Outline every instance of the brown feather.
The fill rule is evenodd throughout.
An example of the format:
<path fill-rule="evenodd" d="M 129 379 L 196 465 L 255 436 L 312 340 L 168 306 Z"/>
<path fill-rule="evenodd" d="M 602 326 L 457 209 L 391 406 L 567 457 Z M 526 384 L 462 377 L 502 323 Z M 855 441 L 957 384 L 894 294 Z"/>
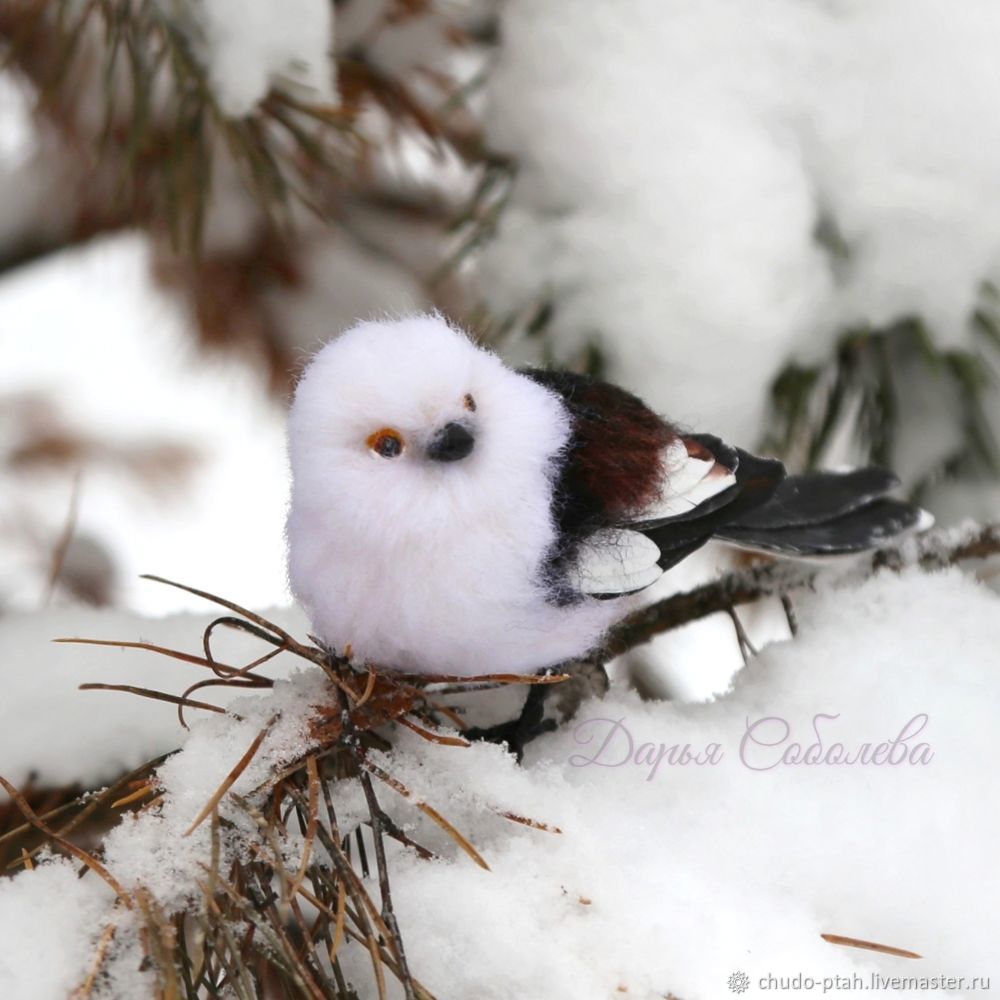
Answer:
<path fill-rule="evenodd" d="M 585 529 L 621 523 L 638 514 L 658 499 L 664 476 L 664 450 L 677 436 L 676 431 L 635 396 L 616 386 L 587 376 L 564 372 L 525 370 L 524 374 L 558 394 L 562 399 L 572 419 L 573 432 L 557 484 L 557 511 L 561 529 L 571 534 Z"/>

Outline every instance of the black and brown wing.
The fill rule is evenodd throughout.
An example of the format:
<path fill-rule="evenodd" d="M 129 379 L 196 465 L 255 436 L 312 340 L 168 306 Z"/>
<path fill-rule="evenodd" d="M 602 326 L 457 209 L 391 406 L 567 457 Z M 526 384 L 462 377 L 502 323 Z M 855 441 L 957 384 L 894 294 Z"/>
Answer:
<path fill-rule="evenodd" d="M 612 597 L 645 589 L 664 572 L 713 538 L 733 545 L 792 556 L 845 554 L 875 548 L 908 529 L 925 526 L 927 515 L 918 508 L 886 496 L 899 483 L 893 474 L 874 468 L 788 477 L 782 462 L 753 455 L 707 434 L 686 434 L 660 418 L 635 396 L 607 382 L 570 373 L 528 370 L 522 373 L 559 394 L 572 419 L 573 435 L 560 466 L 554 494 L 554 510 L 561 542 L 552 554 L 549 574 L 553 582 L 578 594 Z"/>

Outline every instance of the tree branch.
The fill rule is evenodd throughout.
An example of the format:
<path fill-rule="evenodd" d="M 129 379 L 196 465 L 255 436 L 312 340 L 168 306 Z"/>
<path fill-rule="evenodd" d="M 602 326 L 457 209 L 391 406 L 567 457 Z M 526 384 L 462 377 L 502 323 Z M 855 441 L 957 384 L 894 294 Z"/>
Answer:
<path fill-rule="evenodd" d="M 659 634 L 719 612 L 769 596 L 782 596 L 793 590 L 811 588 L 823 571 L 814 565 L 783 561 L 775 561 L 757 565 L 747 570 L 731 573 L 689 591 L 670 596 L 635 613 L 613 629 L 597 657 L 603 661 L 622 654 L 650 641 Z M 871 554 L 866 562 L 860 559 L 856 568 L 872 573 L 880 569 L 898 570 L 915 565 L 927 569 L 943 568 L 969 559 L 980 559 L 1000 554 L 1000 522 L 982 527 L 975 525 L 968 528 L 940 530 L 910 538 L 896 547 L 881 549 Z"/>

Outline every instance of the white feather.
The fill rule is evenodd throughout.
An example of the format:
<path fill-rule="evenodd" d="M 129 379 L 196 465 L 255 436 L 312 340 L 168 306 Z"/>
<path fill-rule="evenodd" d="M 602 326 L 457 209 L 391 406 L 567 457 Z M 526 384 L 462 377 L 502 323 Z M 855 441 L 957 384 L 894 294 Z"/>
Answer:
<path fill-rule="evenodd" d="M 684 495 L 684 498 L 694 507 L 713 497 L 736 484 L 736 474 L 728 469 L 716 462 L 710 474 Z"/>
<path fill-rule="evenodd" d="M 664 460 L 665 476 L 658 499 L 647 509 L 635 518 L 635 523 L 643 523 L 668 520 L 673 517 L 689 513 L 700 504 L 735 484 L 736 480 L 735 473 L 714 459 L 702 459 L 689 454 L 681 441 L 674 441 L 667 448 Z"/>
<path fill-rule="evenodd" d="M 677 438 L 664 450 L 663 465 L 665 472 L 665 482 L 669 487 L 669 492 L 678 495 L 684 494 L 704 479 L 715 465 L 715 461 L 712 457 L 704 459 L 691 455 L 682 440 Z"/>
<path fill-rule="evenodd" d="M 622 529 L 606 529 L 593 533 L 582 546 L 569 576 L 571 583 L 582 593 L 594 595 L 627 594 L 643 589 L 658 580 L 663 572 L 657 564 L 661 552 L 654 542 L 641 533 Z"/>

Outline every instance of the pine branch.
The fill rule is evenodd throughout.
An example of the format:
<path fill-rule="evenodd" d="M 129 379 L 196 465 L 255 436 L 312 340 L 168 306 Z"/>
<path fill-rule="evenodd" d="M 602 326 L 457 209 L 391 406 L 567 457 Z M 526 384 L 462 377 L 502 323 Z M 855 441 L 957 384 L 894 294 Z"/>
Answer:
<path fill-rule="evenodd" d="M 954 422 L 962 427 L 959 446 L 913 486 L 914 496 L 934 481 L 967 472 L 1000 475 L 1000 452 L 989 412 L 989 396 L 997 384 L 992 363 L 1000 346 L 1000 297 L 988 282 L 980 290 L 979 304 L 969 319 L 971 348 L 942 350 L 935 342 L 932 330 L 918 317 L 905 318 L 881 329 L 862 327 L 844 331 L 829 361 L 811 368 L 789 363 L 776 377 L 770 389 L 770 430 L 762 446 L 802 469 L 822 467 L 833 441 L 848 427 L 858 460 L 894 468 L 899 436 L 904 424 L 899 411 L 911 389 L 906 372 L 919 376 L 955 398 Z"/>
<path fill-rule="evenodd" d="M 328 221 L 346 192 L 367 193 L 378 184 L 371 162 L 376 143 L 390 147 L 404 134 L 420 134 L 439 151 L 446 147 L 470 163 L 485 158 L 476 123 L 454 81 L 443 71 L 433 77 L 443 105 L 423 97 L 400 75 L 377 69 L 362 45 L 336 57 L 343 100 L 337 107 L 305 100 L 276 87 L 245 117 L 231 117 L 216 99 L 205 63 L 182 20 L 171 15 L 169 6 L 129 0 L 51 0 L 21 0 L 0 11 L 0 65 L 17 72 L 34 86 L 40 111 L 92 173 L 99 166 L 102 193 L 135 224 L 168 230 L 176 249 L 198 251 L 214 185 L 229 178 L 218 164 L 236 166 L 245 192 L 277 232 L 289 233 L 302 215 L 299 206 Z M 374 109 L 391 127 L 375 140 L 359 120 Z M 461 31 L 456 27 L 452 44 L 461 45 Z M 103 108 L 101 122 L 94 117 L 94 106 Z"/>

